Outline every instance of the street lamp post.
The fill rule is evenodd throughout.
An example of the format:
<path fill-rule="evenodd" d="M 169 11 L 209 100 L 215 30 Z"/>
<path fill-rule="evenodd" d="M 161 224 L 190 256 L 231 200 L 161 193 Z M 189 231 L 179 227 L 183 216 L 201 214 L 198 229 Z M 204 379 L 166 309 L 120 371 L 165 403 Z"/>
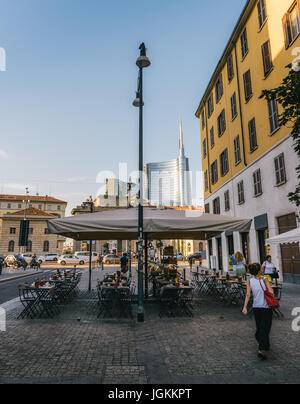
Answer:
<path fill-rule="evenodd" d="M 131 177 L 130 176 L 129 181 L 127 184 L 127 207 L 130 208 L 131 206 L 130 199 L 131 201 L 131 193 L 133 182 L 132 184 Z M 131 279 L 132 273 L 132 265 L 131 248 L 131 240 L 128 240 L 128 244 L 129 262 L 129 279 Z"/>
<path fill-rule="evenodd" d="M 138 217 L 138 305 L 137 322 L 144 322 L 143 289 L 143 108 L 144 104 L 143 99 L 143 69 L 147 67 L 151 64 L 150 60 L 146 57 L 146 48 L 144 43 L 142 43 L 139 48 L 140 50 L 140 55 L 137 60 L 136 63 L 139 69 L 138 90 L 136 96 L 136 98 L 133 103 L 134 106 L 139 108 L 139 194 Z"/>
<path fill-rule="evenodd" d="M 88 290 L 90 293 L 91 289 L 91 283 L 92 265 L 92 240 L 90 240 L 89 243 L 89 283 Z M 90 212 L 93 213 L 94 211 L 94 202 L 91 196 L 87 201 L 82 203 L 82 207 L 85 208 L 89 207 L 90 208 Z"/>

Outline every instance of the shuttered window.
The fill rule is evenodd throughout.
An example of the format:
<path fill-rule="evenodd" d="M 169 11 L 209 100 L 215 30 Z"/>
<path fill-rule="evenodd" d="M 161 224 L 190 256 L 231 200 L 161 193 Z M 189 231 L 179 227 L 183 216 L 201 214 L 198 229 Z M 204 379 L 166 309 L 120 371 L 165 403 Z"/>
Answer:
<path fill-rule="evenodd" d="M 276 181 L 276 185 L 279 185 L 284 183 L 287 181 L 286 176 L 285 161 L 284 157 L 284 153 L 282 153 L 274 159 L 275 169 Z"/>
<path fill-rule="evenodd" d="M 205 138 L 203 141 L 203 158 L 206 158 L 207 153 L 206 140 Z"/>
<path fill-rule="evenodd" d="M 218 196 L 217 198 L 213 200 L 213 213 L 216 214 L 220 214 L 220 199 Z"/>
<path fill-rule="evenodd" d="M 202 111 L 202 129 L 206 128 L 205 127 L 205 113 L 206 112 Z"/>
<path fill-rule="evenodd" d="M 220 137 L 225 132 L 226 128 L 225 112 L 224 108 L 218 118 L 217 122 L 218 126 L 218 136 Z"/>
<path fill-rule="evenodd" d="M 214 137 L 214 128 L 213 126 L 210 130 L 210 140 L 211 148 L 213 148 L 215 144 Z"/>
<path fill-rule="evenodd" d="M 240 144 L 240 139 L 238 135 L 234 140 L 234 147 L 235 159 L 235 163 L 236 165 L 240 163 L 241 161 Z"/>
<path fill-rule="evenodd" d="M 255 118 L 251 119 L 248 124 L 249 134 L 250 150 L 251 152 L 254 151 L 257 147 L 257 140 L 256 129 Z"/>
<path fill-rule="evenodd" d="M 226 149 L 221 153 L 220 158 L 220 170 L 221 176 L 225 176 L 228 172 L 229 171 L 228 156 L 228 149 Z"/>
<path fill-rule="evenodd" d="M 210 213 L 210 206 L 208 202 L 206 205 L 205 203 L 205 213 Z"/>
<path fill-rule="evenodd" d="M 258 12 L 259 28 L 261 29 L 263 25 L 266 20 L 266 13 L 265 0 L 259 0 L 257 7 L 258 8 Z"/>
<path fill-rule="evenodd" d="M 247 34 L 246 29 L 245 29 L 242 34 L 241 37 L 241 46 L 242 58 L 244 58 L 247 54 L 249 49 L 248 48 Z"/>
<path fill-rule="evenodd" d="M 208 189 L 208 174 L 207 169 L 204 174 L 205 189 L 206 192 Z"/>
<path fill-rule="evenodd" d="M 211 166 L 211 182 L 213 185 L 217 183 L 218 179 L 218 173 L 217 160 L 213 162 Z"/>
<path fill-rule="evenodd" d="M 273 66 L 270 47 L 270 42 L 269 40 L 263 44 L 262 47 L 262 54 L 263 60 L 264 72 L 265 76 L 272 70 Z"/>
<path fill-rule="evenodd" d="M 225 211 L 229 211 L 230 209 L 230 205 L 229 190 L 227 190 L 226 192 L 225 190 L 224 197 L 224 205 Z"/>
<path fill-rule="evenodd" d="M 248 101 L 251 97 L 253 95 L 252 90 L 251 73 L 249 69 L 243 76 L 244 86 L 245 100 Z"/>
<path fill-rule="evenodd" d="M 243 204 L 245 201 L 244 189 L 244 185 L 243 181 L 242 181 L 237 184 L 238 192 L 238 202 L 239 204 Z"/>
<path fill-rule="evenodd" d="M 227 70 L 228 76 L 228 80 L 230 83 L 233 78 L 234 76 L 233 57 L 231 53 L 228 57 L 227 62 Z"/>
<path fill-rule="evenodd" d="M 237 115 L 237 105 L 236 98 L 236 94 L 235 91 L 231 98 L 231 108 L 232 120 L 234 120 Z"/>
<path fill-rule="evenodd" d="M 209 116 L 209 119 L 212 114 L 214 110 L 213 95 L 214 94 L 211 94 L 208 100 L 208 106 L 207 104 L 208 112 L 208 118 Z"/>
<path fill-rule="evenodd" d="M 262 188 L 261 177 L 261 173 L 260 168 L 253 173 L 254 195 L 254 196 L 258 196 L 262 194 Z"/>
<path fill-rule="evenodd" d="M 222 75 L 221 73 L 218 79 L 215 87 L 216 97 L 216 104 L 220 100 L 223 94 L 223 82 Z"/>
<path fill-rule="evenodd" d="M 300 13 L 299 15 L 300 1 L 298 0 L 297 1 L 297 2 L 284 16 L 282 22 L 283 22 L 283 26 L 285 41 L 285 48 L 287 49 L 300 33 Z"/>
<path fill-rule="evenodd" d="M 270 134 L 272 134 L 279 128 L 278 115 L 278 110 L 277 103 L 276 99 L 271 99 L 273 100 L 268 101 L 269 120 L 270 126 Z"/>

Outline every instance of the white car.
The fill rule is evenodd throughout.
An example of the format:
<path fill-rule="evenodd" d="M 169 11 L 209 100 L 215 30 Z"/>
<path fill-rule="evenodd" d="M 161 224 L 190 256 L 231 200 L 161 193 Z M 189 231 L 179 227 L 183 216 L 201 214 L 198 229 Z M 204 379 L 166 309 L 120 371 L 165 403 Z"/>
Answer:
<path fill-rule="evenodd" d="M 84 259 L 87 263 L 89 260 L 90 254 L 89 252 L 85 252 L 79 251 L 74 253 L 75 257 L 77 257 L 81 259 Z M 96 262 L 99 254 L 96 252 L 92 252 L 92 262 Z"/>
<path fill-rule="evenodd" d="M 50 253 L 43 256 L 41 256 L 38 258 L 38 262 L 42 263 L 43 262 L 57 262 L 59 258 L 59 255 L 58 254 Z"/>
<path fill-rule="evenodd" d="M 60 256 L 57 262 L 59 263 L 57 264 L 64 265 L 70 264 L 77 265 L 83 265 L 87 262 L 86 261 L 84 258 L 80 258 L 73 255 L 64 255 Z"/>

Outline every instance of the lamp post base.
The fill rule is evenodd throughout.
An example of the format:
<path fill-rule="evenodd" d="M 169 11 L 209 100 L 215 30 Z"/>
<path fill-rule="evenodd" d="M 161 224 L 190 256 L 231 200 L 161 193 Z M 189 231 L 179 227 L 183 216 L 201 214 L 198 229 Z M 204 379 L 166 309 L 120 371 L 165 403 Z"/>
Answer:
<path fill-rule="evenodd" d="M 139 312 L 137 315 L 137 320 L 139 323 L 144 322 L 144 312 Z"/>

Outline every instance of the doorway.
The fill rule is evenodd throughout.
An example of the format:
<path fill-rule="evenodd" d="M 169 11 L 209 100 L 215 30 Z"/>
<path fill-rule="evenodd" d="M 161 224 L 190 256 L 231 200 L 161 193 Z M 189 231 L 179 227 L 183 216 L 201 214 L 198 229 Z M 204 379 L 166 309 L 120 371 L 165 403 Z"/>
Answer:
<path fill-rule="evenodd" d="M 216 239 L 217 241 L 217 247 L 218 261 L 218 265 L 219 271 L 223 272 L 223 262 L 222 245 L 222 241 L 221 237 L 220 237 Z"/>

